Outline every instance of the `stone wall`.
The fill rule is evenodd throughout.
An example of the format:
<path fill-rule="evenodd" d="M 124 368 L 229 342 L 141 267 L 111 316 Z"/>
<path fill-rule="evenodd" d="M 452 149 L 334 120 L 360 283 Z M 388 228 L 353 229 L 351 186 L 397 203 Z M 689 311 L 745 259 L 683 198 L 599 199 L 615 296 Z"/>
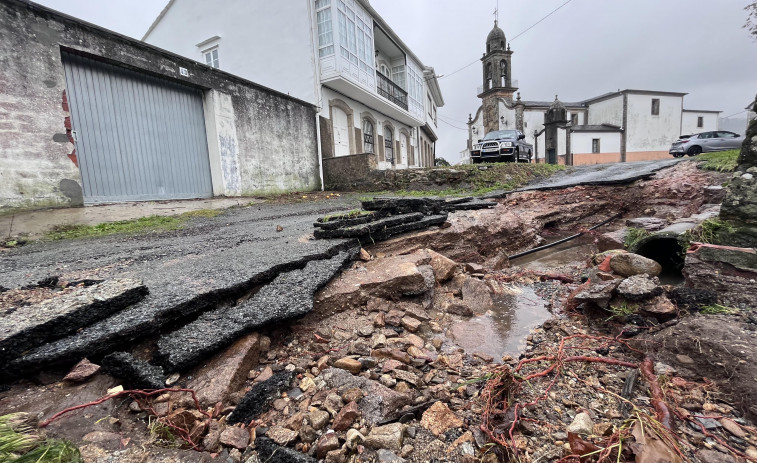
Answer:
<path fill-rule="evenodd" d="M 0 213 L 21 209 L 51 206 L 74 206 L 82 204 L 81 176 L 67 122 L 68 110 L 64 97 L 66 86 L 61 54 L 64 50 L 143 73 L 183 83 L 203 90 L 214 195 L 240 195 L 320 188 L 315 108 L 309 104 L 221 71 L 23 0 L 4 0 L 0 5 L 0 45 L 6 51 L 0 57 Z M 186 77 L 178 68 L 186 69 Z"/>
<path fill-rule="evenodd" d="M 346 191 L 370 191 L 374 181 L 373 175 L 380 171 L 376 171 L 377 167 L 377 158 L 375 154 L 370 153 L 345 156 L 324 158 L 323 163 L 324 180 L 325 188 L 329 190 Z"/>

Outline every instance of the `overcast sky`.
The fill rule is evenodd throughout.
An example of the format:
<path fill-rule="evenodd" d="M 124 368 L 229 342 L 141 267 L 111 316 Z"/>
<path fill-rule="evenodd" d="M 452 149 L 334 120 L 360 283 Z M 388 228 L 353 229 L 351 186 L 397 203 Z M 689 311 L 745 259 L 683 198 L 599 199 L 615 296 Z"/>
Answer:
<path fill-rule="evenodd" d="M 572 0 L 553 14 L 520 36 L 515 37 L 562 5 L 567 0 L 499 0 L 499 22 L 513 50 L 512 75 L 518 81 L 522 98 L 528 100 L 552 100 L 557 93 L 562 101 L 578 101 L 622 88 L 685 92 L 684 108 L 719 110 L 726 116 L 745 117 L 743 110 L 757 92 L 757 44 L 742 27 L 746 19 L 745 0 Z M 480 58 L 485 49 L 485 39 L 492 27 L 497 0 L 371 0 L 372 5 L 425 65 L 435 67 L 446 104 L 439 112 L 439 137 L 437 155 L 455 162 L 467 141 L 466 121 L 469 113 L 475 113 L 480 103 L 475 91 L 482 83 Z M 140 38 L 167 2 L 160 0 L 39 0 L 41 4 L 132 37 Z M 284 8 L 288 0 L 278 0 Z M 474 61 L 471 66 L 451 74 Z"/>

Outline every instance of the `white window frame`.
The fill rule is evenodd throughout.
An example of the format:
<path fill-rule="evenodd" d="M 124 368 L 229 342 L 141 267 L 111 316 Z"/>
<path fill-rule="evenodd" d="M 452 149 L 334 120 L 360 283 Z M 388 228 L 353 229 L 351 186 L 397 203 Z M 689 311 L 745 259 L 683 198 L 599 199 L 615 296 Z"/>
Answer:
<path fill-rule="evenodd" d="M 219 45 L 214 45 L 201 51 L 204 60 L 204 64 L 217 69 L 220 69 L 219 49 Z"/>
<path fill-rule="evenodd" d="M 334 38 L 333 17 L 331 5 L 331 0 L 316 0 L 316 20 L 318 39 L 318 51 L 321 58 L 333 55 L 335 51 L 334 42 Z"/>

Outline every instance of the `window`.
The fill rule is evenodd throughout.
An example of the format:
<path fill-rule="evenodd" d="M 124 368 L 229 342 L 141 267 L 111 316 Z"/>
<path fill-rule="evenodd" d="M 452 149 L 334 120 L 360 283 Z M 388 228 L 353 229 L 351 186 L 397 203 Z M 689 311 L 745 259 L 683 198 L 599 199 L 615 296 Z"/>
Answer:
<path fill-rule="evenodd" d="M 703 117 L 701 116 L 700 115 L 697 119 L 697 127 L 699 128 L 703 128 Z"/>
<path fill-rule="evenodd" d="M 392 67 L 392 74 L 391 78 L 393 82 L 402 88 L 403 90 L 407 90 L 405 67 L 404 63 L 400 65 Z"/>
<path fill-rule="evenodd" d="M 316 0 L 316 13 L 319 53 L 319 57 L 329 56 L 334 54 L 333 35 L 332 17 L 330 5 L 330 0 Z"/>
<path fill-rule="evenodd" d="M 578 125 L 578 114 L 576 113 L 571 113 L 571 124 L 574 126 Z"/>
<path fill-rule="evenodd" d="M 374 153 L 374 128 L 373 123 L 367 118 L 363 120 L 362 128 L 363 130 L 363 139 L 364 149 L 363 147 L 365 153 Z"/>
<path fill-rule="evenodd" d="M 392 128 L 385 126 L 384 131 L 385 160 L 388 162 L 393 162 L 394 158 L 393 157 L 393 135 Z"/>
<path fill-rule="evenodd" d="M 592 139 L 592 153 L 600 153 L 600 139 Z"/>
<path fill-rule="evenodd" d="M 659 115 L 660 104 L 660 100 L 658 99 L 652 99 L 651 112 L 652 115 Z"/>
<path fill-rule="evenodd" d="M 362 18 L 367 15 L 356 5 L 349 6 L 342 0 L 337 0 L 339 35 L 340 55 L 346 60 L 362 69 L 366 72 L 373 67 L 371 63 L 372 51 L 373 47 L 372 40 L 372 29 Z"/>
<path fill-rule="evenodd" d="M 429 116 L 433 116 L 432 101 L 430 94 L 427 94 L 427 108 L 428 114 Z"/>
<path fill-rule="evenodd" d="M 203 51 L 203 55 L 205 59 L 205 64 L 214 68 L 219 68 L 219 51 L 217 46 L 210 49 Z"/>

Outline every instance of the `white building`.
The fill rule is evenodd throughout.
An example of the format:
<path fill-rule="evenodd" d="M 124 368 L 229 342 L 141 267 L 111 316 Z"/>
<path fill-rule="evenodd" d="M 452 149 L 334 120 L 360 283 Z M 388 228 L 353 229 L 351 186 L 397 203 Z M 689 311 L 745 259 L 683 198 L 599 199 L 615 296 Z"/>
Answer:
<path fill-rule="evenodd" d="M 534 154 L 537 161 L 553 156 L 555 161 L 583 164 L 661 159 L 669 157 L 668 151 L 672 143 L 681 135 L 718 129 L 719 111 L 683 109 L 683 99 L 686 93 L 626 89 L 577 102 L 544 101 L 522 100 L 516 81 L 512 80 L 511 51 L 503 31 L 496 24 L 487 38 L 486 52 L 481 59 L 483 66 L 483 86 L 478 89 L 482 104 L 474 115 L 469 116 L 469 133 L 467 151 L 487 133 L 495 130 L 512 129 L 521 130 L 526 136 L 526 141 L 534 146 Z M 548 139 L 544 124 L 546 111 L 560 107 L 567 115 L 559 125 L 555 139 Z"/>
<path fill-rule="evenodd" d="M 374 153 L 381 169 L 434 165 L 434 145 L 437 138 L 436 110 L 445 103 L 432 68 L 426 67 L 371 6 L 367 0 L 290 0 L 283 2 L 224 0 L 210 3 L 199 0 L 171 0 L 142 39 L 147 42 L 293 96 L 317 106 L 321 156 L 327 158 Z M 297 140 L 292 140 L 292 149 L 297 149 Z"/>

